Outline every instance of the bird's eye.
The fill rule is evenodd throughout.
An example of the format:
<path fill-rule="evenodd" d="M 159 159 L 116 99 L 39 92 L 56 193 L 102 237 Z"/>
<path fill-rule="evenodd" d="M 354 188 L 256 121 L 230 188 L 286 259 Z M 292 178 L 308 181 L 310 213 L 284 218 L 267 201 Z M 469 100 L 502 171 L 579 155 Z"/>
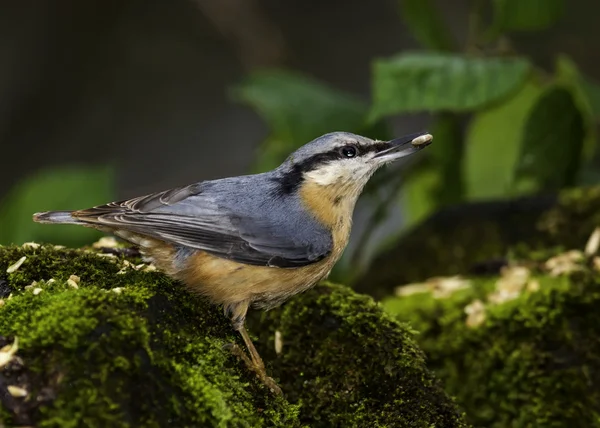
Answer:
<path fill-rule="evenodd" d="M 340 152 L 344 157 L 349 158 L 355 157 L 357 155 L 357 151 L 356 147 L 350 145 L 348 146 L 342 147 L 340 150 Z"/>

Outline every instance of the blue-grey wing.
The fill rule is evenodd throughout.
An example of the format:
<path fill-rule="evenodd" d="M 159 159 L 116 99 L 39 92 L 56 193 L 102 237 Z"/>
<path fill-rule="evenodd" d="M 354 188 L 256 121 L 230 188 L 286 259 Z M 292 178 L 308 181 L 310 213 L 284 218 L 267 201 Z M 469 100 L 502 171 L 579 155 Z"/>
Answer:
<path fill-rule="evenodd" d="M 247 264 L 280 267 L 298 267 L 308 265 L 323 259 L 330 253 L 332 246 L 331 233 L 292 202 L 273 201 L 263 192 L 257 192 L 254 187 L 247 187 L 245 193 L 235 189 L 212 186 L 208 184 L 201 183 L 76 212 L 72 214 L 82 220 L 126 230 L 187 247 L 205 251 L 214 255 Z"/>

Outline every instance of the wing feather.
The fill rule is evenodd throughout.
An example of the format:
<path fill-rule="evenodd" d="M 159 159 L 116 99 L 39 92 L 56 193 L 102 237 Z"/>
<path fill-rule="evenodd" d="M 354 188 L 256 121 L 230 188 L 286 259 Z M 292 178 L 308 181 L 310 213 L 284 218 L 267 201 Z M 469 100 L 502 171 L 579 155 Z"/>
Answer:
<path fill-rule="evenodd" d="M 320 261 L 329 254 L 332 245 L 331 234 L 311 218 L 301 219 L 293 218 L 295 224 L 291 224 L 292 216 L 278 216 L 279 221 L 275 221 L 266 213 L 251 209 L 240 209 L 239 204 L 223 203 L 221 193 L 213 191 L 203 196 L 203 186 L 196 184 L 179 188 L 75 212 L 73 215 L 82 220 L 119 229 L 123 229 L 183 246 L 205 251 L 215 255 L 247 264 L 280 267 L 300 267 Z M 289 224 L 282 224 L 280 218 L 289 218 Z"/>

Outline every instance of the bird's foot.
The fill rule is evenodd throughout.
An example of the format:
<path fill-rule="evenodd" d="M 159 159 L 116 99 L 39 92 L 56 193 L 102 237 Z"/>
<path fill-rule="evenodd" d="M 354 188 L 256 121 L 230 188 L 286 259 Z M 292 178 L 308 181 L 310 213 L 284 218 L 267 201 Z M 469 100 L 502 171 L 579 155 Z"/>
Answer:
<path fill-rule="evenodd" d="M 243 361 L 249 370 L 253 371 L 261 381 L 270 391 L 276 395 L 283 395 L 281 388 L 277 384 L 272 378 L 267 375 L 266 370 L 262 361 L 260 362 L 253 361 L 242 349 L 240 346 L 234 343 L 231 343 L 224 346 L 231 352 L 231 353 Z"/>

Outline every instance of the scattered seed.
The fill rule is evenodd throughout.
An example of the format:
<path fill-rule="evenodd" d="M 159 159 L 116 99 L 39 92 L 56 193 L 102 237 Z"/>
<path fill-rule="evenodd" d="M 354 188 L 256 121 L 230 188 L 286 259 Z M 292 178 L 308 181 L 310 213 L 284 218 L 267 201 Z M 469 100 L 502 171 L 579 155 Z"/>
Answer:
<path fill-rule="evenodd" d="M 96 242 L 91 245 L 95 248 L 114 248 L 118 247 L 119 244 L 117 240 L 113 237 L 102 237 Z"/>
<path fill-rule="evenodd" d="M 33 281 L 31 284 L 24 287 L 25 290 L 29 290 L 35 288 L 37 288 L 38 284 L 38 282 L 37 281 Z"/>
<path fill-rule="evenodd" d="M 18 270 L 20 267 L 25 261 L 27 257 L 25 256 L 23 256 L 16 262 L 7 268 L 6 272 L 8 273 L 12 273 Z"/>
<path fill-rule="evenodd" d="M 54 245 L 54 247 L 53 248 L 57 250 L 65 249 L 66 247 L 63 245 Z"/>
<path fill-rule="evenodd" d="M 597 227 L 592 233 L 589 238 L 586 244 L 584 252 L 585 256 L 590 257 L 597 253 L 600 246 L 600 227 Z"/>
<path fill-rule="evenodd" d="M 277 355 L 281 354 L 283 346 L 283 341 L 281 332 L 278 330 L 276 330 L 275 333 L 275 338 L 274 342 L 275 346 L 275 351 Z"/>
<path fill-rule="evenodd" d="M 18 339 L 16 336 L 12 345 L 7 345 L 0 349 L 0 368 L 5 366 L 12 360 L 14 355 L 18 349 Z"/>
<path fill-rule="evenodd" d="M 470 304 L 466 306 L 464 310 L 467 315 L 466 325 L 469 327 L 476 327 L 480 325 L 484 322 L 486 317 L 485 306 L 481 300 L 477 299 Z"/>
<path fill-rule="evenodd" d="M 500 304 L 514 299 L 520 296 L 521 292 L 526 286 L 529 280 L 530 275 L 530 271 L 528 268 L 521 266 L 506 266 L 501 269 L 501 276 L 496 282 L 496 290 L 488 296 L 489 303 Z"/>
<path fill-rule="evenodd" d="M 422 283 L 418 283 L 410 284 L 398 287 L 394 290 L 397 296 L 406 296 L 417 293 L 432 292 L 433 298 L 444 298 L 449 296 L 456 291 L 467 288 L 471 286 L 471 282 L 458 276 L 453 276 L 449 277 L 437 277 L 431 278 Z"/>
<path fill-rule="evenodd" d="M 414 294 L 429 292 L 432 290 L 427 283 L 414 283 L 396 287 L 395 290 L 395 295 L 400 297 L 404 296 L 408 296 Z"/>
<path fill-rule="evenodd" d="M 572 250 L 558 255 L 547 260 L 545 264 L 546 269 L 548 269 L 551 276 L 558 276 L 562 274 L 565 274 L 584 269 L 577 263 L 583 261 L 584 255 L 580 250 Z"/>
<path fill-rule="evenodd" d="M 471 286 L 471 282 L 458 276 L 454 276 L 450 277 L 441 277 L 435 278 L 431 281 L 433 286 L 433 298 L 443 298 L 448 297 L 455 292 L 459 290 L 468 288 Z"/>
<path fill-rule="evenodd" d="M 532 292 L 534 292 L 539 291 L 540 287 L 540 285 L 539 281 L 535 280 L 530 280 L 527 284 L 527 291 Z"/>
<path fill-rule="evenodd" d="M 20 398 L 24 397 L 28 395 L 28 392 L 23 388 L 13 385 L 8 385 L 7 387 L 8 391 L 13 397 Z"/>
<path fill-rule="evenodd" d="M 22 247 L 27 248 L 31 248 L 36 249 L 40 247 L 40 244 L 33 242 L 26 242 L 22 244 Z"/>
<path fill-rule="evenodd" d="M 33 293 L 34 295 L 38 295 L 44 290 L 41 288 L 36 288 L 34 290 L 33 288 Z"/>
<path fill-rule="evenodd" d="M 94 252 L 96 251 L 92 252 L 97 256 L 99 257 L 108 258 L 116 258 L 116 255 L 111 253 L 104 253 Z"/>

